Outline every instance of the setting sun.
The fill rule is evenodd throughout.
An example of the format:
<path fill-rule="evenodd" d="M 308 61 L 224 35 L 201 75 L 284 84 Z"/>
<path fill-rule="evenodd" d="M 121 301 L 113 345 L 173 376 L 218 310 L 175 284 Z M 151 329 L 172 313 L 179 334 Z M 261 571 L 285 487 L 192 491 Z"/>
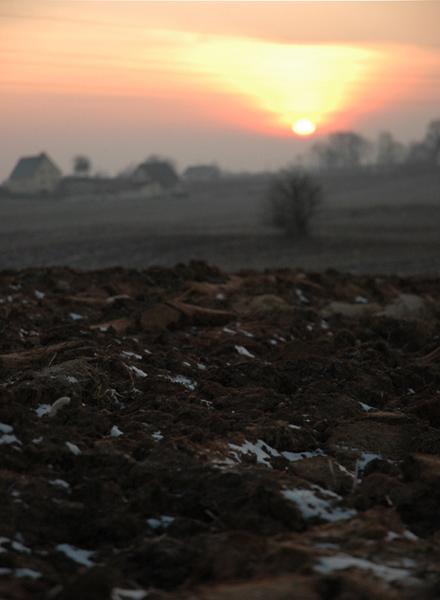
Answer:
<path fill-rule="evenodd" d="M 316 125 L 308 119 L 304 118 L 296 121 L 292 127 L 293 132 L 301 136 L 306 136 L 310 135 L 314 133 L 316 129 Z"/>

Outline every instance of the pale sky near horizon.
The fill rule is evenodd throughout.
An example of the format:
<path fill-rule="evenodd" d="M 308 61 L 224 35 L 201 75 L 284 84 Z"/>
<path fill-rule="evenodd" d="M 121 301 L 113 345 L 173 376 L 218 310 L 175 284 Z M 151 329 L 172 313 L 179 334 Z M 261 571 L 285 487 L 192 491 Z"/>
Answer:
<path fill-rule="evenodd" d="M 214 162 L 231 171 L 273 169 L 286 166 L 315 142 L 333 131 L 353 130 L 373 139 L 382 131 L 389 131 L 401 142 L 422 139 L 429 121 L 440 118 L 440 0 L 375 1 L 199 2 L 175 2 L 0 0 L 0 183 L 7 178 L 19 157 L 46 151 L 67 175 L 72 169 L 72 158 L 79 153 L 90 157 L 94 170 L 113 174 L 156 153 L 175 160 L 180 171 L 190 164 Z M 306 120 L 317 128 L 309 137 L 295 134 L 291 127 Z"/>

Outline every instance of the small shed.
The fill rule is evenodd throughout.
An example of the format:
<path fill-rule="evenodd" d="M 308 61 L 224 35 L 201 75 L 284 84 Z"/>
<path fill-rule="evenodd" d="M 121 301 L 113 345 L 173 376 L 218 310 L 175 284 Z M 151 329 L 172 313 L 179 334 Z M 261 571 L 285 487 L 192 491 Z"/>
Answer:
<path fill-rule="evenodd" d="M 148 161 L 141 164 L 136 168 L 131 177 L 132 182 L 137 183 L 150 183 L 155 182 L 159 184 L 162 191 L 166 191 L 174 188 L 179 181 L 179 178 L 171 164 L 165 161 Z"/>
<path fill-rule="evenodd" d="M 6 183 L 6 186 L 10 193 L 17 194 L 35 194 L 54 191 L 62 177 L 62 172 L 56 165 L 47 155 L 43 152 L 36 156 L 23 157 L 18 162 Z"/>

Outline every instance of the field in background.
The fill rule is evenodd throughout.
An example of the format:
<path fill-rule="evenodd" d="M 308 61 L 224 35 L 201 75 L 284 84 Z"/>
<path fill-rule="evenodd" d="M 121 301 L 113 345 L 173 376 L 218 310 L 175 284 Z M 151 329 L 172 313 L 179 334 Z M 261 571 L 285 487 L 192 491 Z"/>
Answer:
<path fill-rule="evenodd" d="M 294 243 L 264 221 L 264 197 L 270 178 L 263 175 L 224 179 L 217 182 L 183 183 L 180 196 L 142 200 L 119 200 L 114 198 L 0 199 L 0 269 L 63 265 L 88 269 L 120 265 L 142 268 L 157 264 L 170 266 L 193 259 L 206 260 L 230 271 L 242 268 L 299 267 L 315 270 L 335 269 L 360 273 L 438 274 L 440 267 L 440 169 L 400 167 L 388 172 L 335 173 L 320 176 L 326 200 L 314 219 L 311 239 L 301 243 Z"/>

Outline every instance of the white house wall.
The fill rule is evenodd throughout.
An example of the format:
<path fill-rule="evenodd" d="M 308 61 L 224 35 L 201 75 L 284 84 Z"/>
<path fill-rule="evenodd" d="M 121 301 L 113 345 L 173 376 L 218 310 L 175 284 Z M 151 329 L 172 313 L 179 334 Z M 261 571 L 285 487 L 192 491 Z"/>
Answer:
<path fill-rule="evenodd" d="M 51 193 L 55 189 L 61 178 L 61 173 L 46 157 L 38 166 L 33 175 L 25 177 L 14 177 L 8 181 L 8 188 L 12 193 L 23 194 L 32 194 L 46 191 Z"/>

